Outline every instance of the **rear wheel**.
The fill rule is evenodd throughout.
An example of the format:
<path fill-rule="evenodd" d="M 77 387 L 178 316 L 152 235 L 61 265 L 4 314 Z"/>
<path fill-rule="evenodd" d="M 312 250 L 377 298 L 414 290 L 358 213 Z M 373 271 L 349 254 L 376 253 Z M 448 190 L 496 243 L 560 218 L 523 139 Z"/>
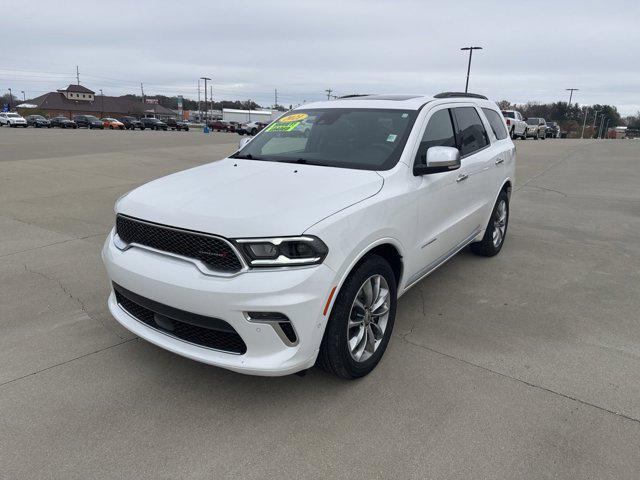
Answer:
<path fill-rule="evenodd" d="M 497 255 L 500 251 L 503 245 L 507 230 L 509 215 L 509 199 L 506 192 L 502 190 L 497 199 L 490 219 L 486 228 L 483 239 L 479 242 L 472 243 L 470 247 L 473 253 L 479 255 L 488 257 Z"/>
<path fill-rule="evenodd" d="M 335 301 L 321 345 L 317 364 L 327 371 L 345 379 L 355 379 L 366 375 L 374 369 L 382 357 L 390 339 L 395 319 L 397 290 L 395 275 L 388 262 L 380 256 L 372 255 L 360 263 L 351 273 L 343 285 Z"/>

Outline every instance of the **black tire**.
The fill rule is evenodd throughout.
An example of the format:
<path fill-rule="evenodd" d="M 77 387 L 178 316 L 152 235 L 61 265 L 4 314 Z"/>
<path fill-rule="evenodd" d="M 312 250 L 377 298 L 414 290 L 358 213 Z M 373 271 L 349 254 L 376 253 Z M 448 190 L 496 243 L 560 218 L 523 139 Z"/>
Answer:
<path fill-rule="evenodd" d="M 507 231 L 509 216 L 509 198 L 506 192 L 502 190 L 497 199 L 487 226 L 485 232 L 483 239 L 479 242 L 472 243 L 470 246 L 471 251 L 476 254 L 481 256 L 490 257 L 497 255 L 501 251 Z M 497 227 L 496 223 L 499 221 L 499 205 L 504 202 L 506 209 L 504 221 L 504 228 L 498 245 L 494 241 L 494 231 Z"/>
<path fill-rule="evenodd" d="M 516 126 L 512 127 L 510 132 L 510 136 L 512 140 L 515 139 L 516 139 L 515 131 L 515 127 Z"/>
<path fill-rule="evenodd" d="M 317 365 L 328 372 L 345 379 L 354 379 L 362 377 L 370 373 L 376 366 L 384 354 L 392 333 L 395 319 L 397 299 L 397 287 L 394 273 L 389 264 L 385 259 L 377 255 L 371 255 L 359 263 L 349 275 L 337 296 L 328 321 L 318 355 Z M 361 362 L 355 360 L 349 350 L 347 326 L 353 303 L 363 284 L 373 275 L 381 275 L 387 283 L 389 290 L 389 308 L 386 326 L 381 342 L 368 359 Z"/>

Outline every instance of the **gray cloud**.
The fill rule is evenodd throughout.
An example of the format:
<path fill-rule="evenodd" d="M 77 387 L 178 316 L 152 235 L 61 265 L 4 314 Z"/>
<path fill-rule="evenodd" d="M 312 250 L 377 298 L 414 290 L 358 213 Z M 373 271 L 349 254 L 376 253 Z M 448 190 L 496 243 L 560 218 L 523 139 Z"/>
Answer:
<path fill-rule="evenodd" d="M 251 1 L 229 2 L 195 1 L 93 1 L 52 2 L 24 1 L 10 5 L 16 22 L 5 22 L 0 33 L 0 89 L 25 90 L 30 97 L 74 81 L 76 63 L 80 66 L 82 83 L 111 95 L 139 91 L 139 83 L 144 81 L 146 93 L 179 94 L 196 98 L 198 76 L 213 76 L 215 98 L 252 99 L 266 105 L 273 103 L 273 89 L 277 87 L 282 104 L 323 99 L 325 88 L 332 88 L 338 95 L 359 92 L 404 92 L 431 93 L 464 88 L 467 58 L 458 48 L 471 43 L 485 48 L 474 56 L 470 88 L 496 100 L 507 99 L 514 102 L 567 100 L 566 87 L 580 88 L 574 98 L 580 103 L 613 103 L 626 115 L 640 109 L 640 68 L 632 49 L 640 40 L 640 3 L 636 1 L 603 2 L 538 0 L 534 2 L 472 1 L 441 2 L 421 1 Z"/>

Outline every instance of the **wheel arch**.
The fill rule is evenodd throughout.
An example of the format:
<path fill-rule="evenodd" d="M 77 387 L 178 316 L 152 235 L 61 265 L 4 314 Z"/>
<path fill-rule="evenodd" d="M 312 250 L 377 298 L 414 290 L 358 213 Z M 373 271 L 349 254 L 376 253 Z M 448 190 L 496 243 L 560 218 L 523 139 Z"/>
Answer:
<path fill-rule="evenodd" d="M 356 255 L 340 277 L 340 279 L 335 286 L 335 294 L 332 295 L 330 307 L 326 313 L 326 319 L 330 317 L 335 300 L 347 278 L 355 268 L 371 255 L 377 255 L 383 257 L 390 265 L 395 275 L 397 289 L 400 291 L 400 285 L 402 281 L 404 272 L 403 248 L 399 241 L 393 238 L 382 238 L 370 244 Z"/>

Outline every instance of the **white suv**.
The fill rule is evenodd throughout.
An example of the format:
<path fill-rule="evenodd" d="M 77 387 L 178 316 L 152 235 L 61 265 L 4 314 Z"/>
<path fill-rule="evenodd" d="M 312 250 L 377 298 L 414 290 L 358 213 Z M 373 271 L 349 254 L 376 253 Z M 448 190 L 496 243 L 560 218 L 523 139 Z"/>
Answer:
<path fill-rule="evenodd" d="M 27 122 L 23 117 L 16 113 L 10 112 L 0 112 L 0 125 L 7 125 L 10 127 L 21 127 L 25 128 L 28 126 Z"/>
<path fill-rule="evenodd" d="M 102 254 L 113 288 L 107 304 L 114 317 L 129 330 L 154 344 L 188 358 L 240 372 L 261 375 L 281 375 L 299 372 L 317 364 L 344 378 L 366 376 L 377 364 L 385 351 L 393 329 L 398 297 L 470 243 L 472 251 L 482 256 L 495 256 L 503 246 L 509 215 L 509 200 L 514 178 L 515 149 L 496 104 L 474 94 L 443 93 L 434 97 L 375 95 L 309 104 L 278 119 L 252 139 L 243 138 L 240 149 L 228 158 L 155 180 L 121 197 L 116 204 L 116 225 L 106 240 Z M 301 135 L 296 129 L 304 121 L 310 125 L 309 135 Z"/>

